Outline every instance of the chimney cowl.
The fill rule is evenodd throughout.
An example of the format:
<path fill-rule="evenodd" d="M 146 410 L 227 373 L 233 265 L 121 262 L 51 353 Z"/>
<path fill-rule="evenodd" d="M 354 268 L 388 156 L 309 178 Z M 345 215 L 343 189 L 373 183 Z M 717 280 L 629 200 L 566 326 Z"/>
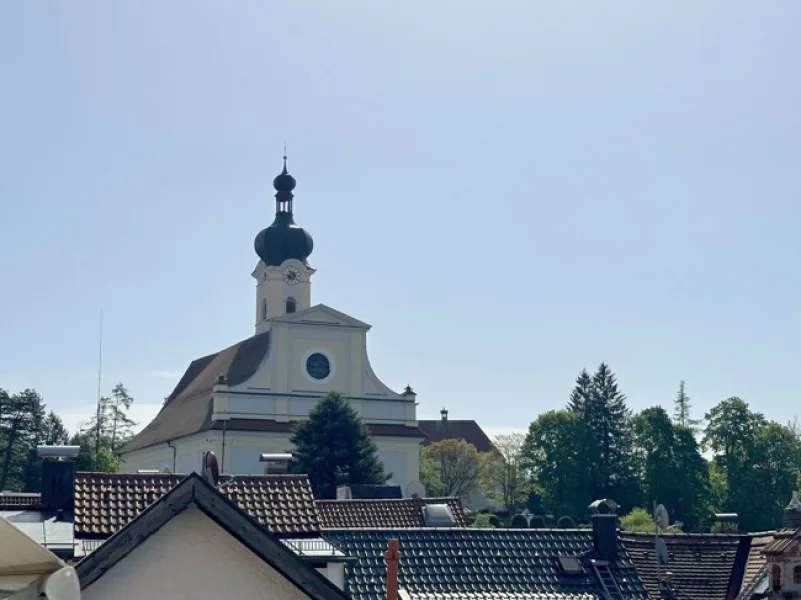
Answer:
<path fill-rule="evenodd" d="M 440 412 L 442 421 L 447 421 L 448 419 L 448 411 L 444 406 Z"/>

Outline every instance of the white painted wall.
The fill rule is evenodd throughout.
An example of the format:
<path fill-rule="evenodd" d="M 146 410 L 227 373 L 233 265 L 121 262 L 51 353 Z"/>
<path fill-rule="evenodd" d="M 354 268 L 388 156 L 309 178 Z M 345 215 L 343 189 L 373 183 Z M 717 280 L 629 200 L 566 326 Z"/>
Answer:
<path fill-rule="evenodd" d="M 163 598 L 173 600 L 216 600 L 228 598 L 268 599 L 273 600 L 309 600 L 306 595 L 197 508 L 192 506 L 176 516 L 98 579 L 82 591 L 83 600 L 135 600 Z"/>
<path fill-rule="evenodd" d="M 311 278 L 315 270 L 294 259 L 288 259 L 280 266 L 265 266 L 263 262 L 259 261 L 252 275 L 256 281 L 256 310 L 255 331 L 257 335 L 271 329 L 269 320 L 286 314 L 286 301 L 290 296 L 296 300 L 296 311 L 305 310 L 311 306 Z M 291 285 L 284 281 L 284 270 L 288 268 L 296 269 L 300 275 L 300 279 L 296 284 Z"/>
<path fill-rule="evenodd" d="M 261 453 L 277 453 L 291 450 L 290 433 L 280 432 L 226 432 L 224 453 L 222 446 L 222 432 L 214 431 L 179 439 L 172 443 L 176 450 L 177 464 L 176 473 L 201 472 L 203 452 L 212 450 L 218 459 L 222 473 L 228 474 L 262 474 L 265 466 L 258 460 Z M 401 485 L 404 491 L 410 481 L 419 480 L 419 440 L 415 438 L 393 437 L 374 437 L 378 450 L 378 454 L 387 471 L 394 472 L 389 484 Z M 153 447 L 126 453 L 120 467 L 121 472 L 132 473 L 140 469 L 161 469 L 167 465 L 172 472 L 172 450 L 165 443 Z"/>
<path fill-rule="evenodd" d="M 345 563 L 330 563 L 325 567 L 315 569 L 340 589 L 344 591 L 345 589 Z"/>

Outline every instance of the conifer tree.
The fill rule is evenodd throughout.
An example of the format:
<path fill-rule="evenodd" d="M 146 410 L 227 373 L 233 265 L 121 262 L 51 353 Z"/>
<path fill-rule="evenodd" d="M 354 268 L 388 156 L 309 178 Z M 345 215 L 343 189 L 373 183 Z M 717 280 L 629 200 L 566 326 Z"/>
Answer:
<path fill-rule="evenodd" d="M 690 399 L 685 390 L 685 382 L 681 380 L 676 400 L 674 402 L 674 413 L 673 420 L 675 424 L 689 429 L 694 432 L 698 430 L 699 425 L 701 421 L 698 419 L 692 419 L 690 415 L 691 406 Z"/>
<path fill-rule="evenodd" d="M 309 419 L 299 424 L 290 441 L 295 445 L 293 471 L 307 474 L 316 498 L 334 498 L 339 477 L 346 474 L 349 482 L 355 484 L 385 484 L 392 474 L 385 474 L 383 465 L 377 455 L 377 448 L 366 427 L 355 411 L 339 393 L 331 392 L 321 400 L 310 413 Z"/>

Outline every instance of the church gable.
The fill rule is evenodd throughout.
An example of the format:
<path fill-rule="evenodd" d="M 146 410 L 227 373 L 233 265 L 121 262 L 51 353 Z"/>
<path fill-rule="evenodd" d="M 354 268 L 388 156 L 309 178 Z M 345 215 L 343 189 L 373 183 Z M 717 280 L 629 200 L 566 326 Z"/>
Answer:
<path fill-rule="evenodd" d="M 367 330 L 371 328 L 370 325 L 334 309 L 324 304 L 318 304 L 305 310 L 273 319 L 272 323 L 281 324 L 299 324 L 320 325 L 324 324 L 343 327 L 356 328 Z"/>

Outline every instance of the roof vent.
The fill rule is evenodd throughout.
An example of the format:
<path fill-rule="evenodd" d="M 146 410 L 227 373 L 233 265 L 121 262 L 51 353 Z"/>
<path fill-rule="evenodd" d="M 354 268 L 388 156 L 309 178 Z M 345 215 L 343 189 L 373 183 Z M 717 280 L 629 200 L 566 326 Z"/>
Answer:
<path fill-rule="evenodd" d="M 558 559 L 560 570 L 567 575 L 584 575 L 584 569 L 579 558 L 570 556 L 560 556 Z"/>
<path fill-rule="evenodd" d="M 423 522 L 426 527 L 454 527 L 454 518 L 449 506 L 446 504 L 429 504 L 422 507 Z"/>

